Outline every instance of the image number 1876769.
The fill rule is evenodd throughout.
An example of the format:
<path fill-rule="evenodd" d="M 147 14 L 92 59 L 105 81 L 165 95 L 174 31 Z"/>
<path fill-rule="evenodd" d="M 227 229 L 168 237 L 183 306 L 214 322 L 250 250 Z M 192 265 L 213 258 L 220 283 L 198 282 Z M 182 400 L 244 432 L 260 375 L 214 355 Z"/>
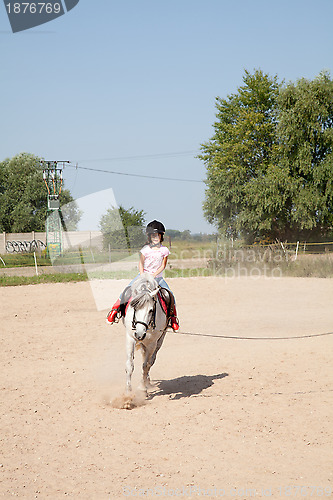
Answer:
<path fill-rule="evenodd" d="M 49 0 L 45 2 L 39 1 L 4 0 L 6 10 L 13 33 L 22 31 L 33 28 L 56 19 L 72 9 L 78 4 L 79 0 Z"/>

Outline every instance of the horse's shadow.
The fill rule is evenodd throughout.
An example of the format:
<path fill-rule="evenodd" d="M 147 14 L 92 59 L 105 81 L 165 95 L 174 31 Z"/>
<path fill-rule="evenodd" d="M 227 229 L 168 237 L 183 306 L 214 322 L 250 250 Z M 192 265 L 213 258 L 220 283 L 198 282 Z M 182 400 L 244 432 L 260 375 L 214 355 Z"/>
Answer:
<path fill-rule="evenodd" d="M 164 395 L 169 395 L 171 399 L 176 400 L 200 394 L 204 390 L 212 386 L 215 380 L 219 380 L 228 376 L 228 373 L 221 373 L 223 374 L 212 375 L 210 376 L 204 375 L 184 376 L 169 380 L 161 380 L 154 382 L 155 390 L 149 394 L 148 398 L 151 399 L 157 396 Z"/>

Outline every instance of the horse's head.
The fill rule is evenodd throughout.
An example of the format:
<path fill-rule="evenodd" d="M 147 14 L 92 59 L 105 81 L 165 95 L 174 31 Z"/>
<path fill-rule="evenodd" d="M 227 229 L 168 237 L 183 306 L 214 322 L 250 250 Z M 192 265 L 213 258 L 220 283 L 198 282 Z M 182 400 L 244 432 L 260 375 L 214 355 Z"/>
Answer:
<path fill-rule="evenodd" d="M 156 296 L 159 289 L 155 280 L 146 282 L 140 277 L 132 288 L 133 297 L 130 304 L 134 311 L 133 316 L 132 327 L 135 332 L 135 338 L 140 341 L 144 339 L 149 328 L 155 328 L 156 300 Z"/>

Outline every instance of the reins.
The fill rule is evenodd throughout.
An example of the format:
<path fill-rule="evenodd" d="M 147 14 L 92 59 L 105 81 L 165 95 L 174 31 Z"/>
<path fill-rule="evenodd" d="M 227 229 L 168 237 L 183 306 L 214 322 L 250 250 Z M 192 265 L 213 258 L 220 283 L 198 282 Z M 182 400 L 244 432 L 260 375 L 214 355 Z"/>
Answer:
<path fill-rule="evenodd" d="M 148 323 L 138 320 L 136 320 L 135 315 L 136 310 L 133 307 L 134 312 L 132 322 L 132 330 L 135 330 L 137 324 L 141 324 L 148 330 L 150 326 L 151 326 L 154 331 L 156 327 L 156 321 L 155 323 L 156 317 L 156 299 L 154 295 L 153 300 L 153 304 L 154 302 L 152 315 L 150 320 Z"/>

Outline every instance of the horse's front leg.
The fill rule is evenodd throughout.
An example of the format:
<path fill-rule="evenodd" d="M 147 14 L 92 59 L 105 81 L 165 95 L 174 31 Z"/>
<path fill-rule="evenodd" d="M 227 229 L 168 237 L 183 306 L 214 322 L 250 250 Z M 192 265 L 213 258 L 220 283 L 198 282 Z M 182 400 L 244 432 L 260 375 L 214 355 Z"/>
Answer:
<path fill-rule="evenodd" d="M 152 365 L 152 360 L 153 354 L 156 348 L 156 343 L 152 345 L 151 345 L 147 348 L 145 350 L 143 358 L 142 375 L 142 389 L 147 393 L 148 389 L 152 387 L 151 383 L 150 382 L 149 372 Z"/>
<path fill-rule="evenodd" d="M 132 391 L 131 379 L 134 368 L 134 358 L 135 340 L 127 334 L 126 346 L 127 358 L 125 372 L 126 370 L 126 392 L 128 393 Z"/>
<path fill-rule="evenodd" d="M 146 389 L 146 391 L 150 388 L 154 388 L 150 381 L 149 373 L 151 368 L 155 362 L 157 353 L 162 345 L 166 332 L 165 331 L 157 341 L 151 348 L 149 352 L 149 355 L 147 355 L 145 361 L 143 365 L 143 382 Z"/>

